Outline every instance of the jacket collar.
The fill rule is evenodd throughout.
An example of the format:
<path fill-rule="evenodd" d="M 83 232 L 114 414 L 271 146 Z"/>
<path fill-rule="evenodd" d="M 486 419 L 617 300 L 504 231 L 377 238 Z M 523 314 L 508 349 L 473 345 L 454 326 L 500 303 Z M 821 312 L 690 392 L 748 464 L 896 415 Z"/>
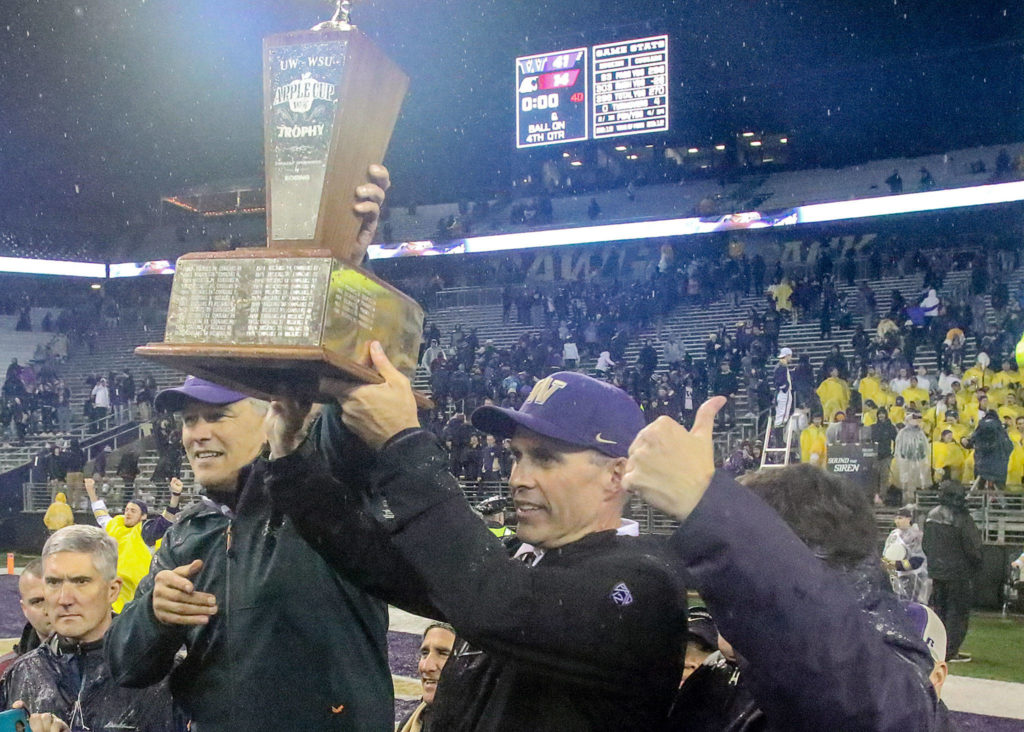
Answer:
<path fill-rule="evenodd" d="M 549 553 L 561 555 L 572 554 L 579 550 L 587 551 L 592 548 L 607 544 L 616 536 L 639 536 L 639 523 L 628 519 L 620 519 L 620 526 L 614 531 L 608 530 L 591 533 L 571 543 L 552 550 L 544 550 L 525 543 L 520 546 L 513 556 L 519 558 L 526 554 L 533 554 L 536 558 L 532 564 L 536 565 L 545 554 Z"/>

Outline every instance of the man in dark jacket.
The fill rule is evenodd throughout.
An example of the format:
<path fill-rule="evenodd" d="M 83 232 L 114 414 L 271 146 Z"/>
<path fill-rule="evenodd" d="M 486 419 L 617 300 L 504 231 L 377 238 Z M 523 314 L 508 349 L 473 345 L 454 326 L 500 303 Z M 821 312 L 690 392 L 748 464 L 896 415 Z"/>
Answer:
<path fill-rule="evenodd" d="M 638 528 L 620 517 L 627 496 L 620 487 L 629 442 L 645 422 L 637 405 L 620 389 L 576 372 L 559 372 L 538 382 L 520 410 L 484 406 L 473 414 L 473 426 L 499 437 L 511 436 L 515 461 L 509 485 L 517 511 L 519 538 L 525 542 L 510 560 L 501 543 L 476 517 L 447 470 L 445 456 L 433 436 L 419 427 L 410 385 L 374 343 L 370 354 L 385 383 L 354 388 L 323 385 L 341 396 L 344 422 L 378 452 L 380 485 L 394 514 L 393 544 L 423 579 L 429 597 L 465 641 L 444 668 L 435 701 L 434 725 L 443 730 L 655 730 L 662 725 L 681 675 L 686 617 L 686 595 L 675 566 L 664 554 L 661 540 L 624 535 Z M 305 521 L 334 521 L 307 508 Z"/>
<path fill-rule="evenodd" d="M 713 395 L 723 396 L 727 398 L 726 406 L 719 412 L 720 425 L 729 428 L 735 426 L 736 418 L 735 406 L 733 397 L 738 390 L 739 386 L 737 376 L 731 369 L 728 358 L 721 362 L 719 372 L 715 374 L 712 384 Z"/>
<path fill-rule="evenodd" d="M 711 431 L 721 401 L 719 397 L 702 405 L 691 431 L 664 418 L 643 429 L 631 447 L 624 483 L 655 506 L 683 522 L 670 541 L 725 638 L 732 644 L 753 696 L 768 720 L 767 730 L 944 730 L 948 723 L 929 678 L 934 665 L 929 652 L 886 583 L 873 552 L 875 537 L 872 513 L 863 494 L 811 465 L 798 465 L 782 470 L 763 471 L 752 491 L 715 467 Z"/>
<path fill-rule="evenodd" d="M 117 544 L 101 528 L 77 524 L 61 529 L 48 539 L 42 552 L 46 604 L 52 615 L 54 635 L 36 649 L 25 654 L 9 667 L 0 681 L 0 708 L 8 709 L 20 700 L 32 716 L 30 720 L 33 729 L 39 729 L 38 716 L 46 716 L 48 726 L 54 716 L 76 730 L 136 730 L 140 732 L 177 732 L 185 729 L 184 723 L 175 719 L 166 682 L 158 678 L 146 689 L 122 689 L 112 677 L 104 657 L 104 647 L 111 623 L 111 604 L 120 591 L 120 581 L 116 576 Z"/>
<path fill-rule="evenodd" d="M 871 426 L 871 441 L 875 444 L 876 456 L 876 479 L 874 499 L 876 503 L 880 503 L 887 497 L 890 485 L 891 470 L 894 452 L 894 445 L 897 434 L 897 430 L 889 419 L 887 408 L 882 407 L 877 410 L 877 422 Z"/>
<path fill-rule="evenodd" d="M 649 379 L 656 369 L 658 362 L 658 354 L 650 339 L 646 339 L 644 345 L 640 348 L 636 362 L 641 375 Z"/>
<path fill-rule="evenodd" d="M 971 661 L 971 656 L 958 650 L 966 635 L 973 596 L 971 580 L 981 568 L 982 558 L 980 533 L 967 509 L 963 487 L 955 481 L 945 481 L 940 485 L 939 504 L 928 513 L 924 528 L 923 547 L 928 563 L 929 575 L 933 583 L 931 605 L 947 629 L 947 662 Z"/>
<path fill-rule="evenodd" d="M 183 411 L 183 442 L 198 483 L 206 490 L 206 497 L 181 513 L 155 554 L 149 575 L 140 582 L 135 599 L 116 620 L 108 644 L 111 672 L 120 684 L 143 687 L 170 673 L 173 698 L 191 716 L 193 732 L 265 729 L 382 730 L 393 724 L 393 692 L 387 660 L 387 613 L 385 604 L 366 593 L 375 590 L 388 599 L 387 588 L 373 583 L 402 582 L 401 573 L 384 564 L 384 552 L 372 553 L 373 532 L 381 533 L 372 520 L 353 528 L 339 525 L 352 548 L 360 563 L 345 577 L 333 569 L 305 542 L 284 511 L 292 491 L 335 488 L 327 500 L 351 503 L 350 513 L 361 516 L 370 497 L 349 453 L 351 485 L 333 485 L 315 440 L 301 440 L 302 409 L 273 406 L 266 427 L 271 459 L 263 459 L 265 404 L 192 376 L 182 387 L 160 393 L 156 407 Z M 175 666 L 175 655 L 184 644 L 189 652 L 184 662 Z"/>
<path fill-rule="evenodd" d="M 969 445 L 975 449 L 975 472 L 977 479 L 974 488 L 982 487 L 988 489 L 1004 490 L 1006 485 L 1008 461 L 1014 446 L 995 411 L 989 410 L 983 414 L 976 429 L 969 439 Z"/>

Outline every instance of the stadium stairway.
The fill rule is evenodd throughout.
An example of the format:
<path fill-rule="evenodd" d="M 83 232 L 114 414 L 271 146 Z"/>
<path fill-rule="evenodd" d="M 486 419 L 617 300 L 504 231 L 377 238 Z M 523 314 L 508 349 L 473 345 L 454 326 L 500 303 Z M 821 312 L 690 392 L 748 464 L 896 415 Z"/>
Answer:
<path fill-rule="evenodd" d="M 91 374 L 107 375 L 111 371 L 118 372 L 126 368 L 134 377 L 137 390 L 148 375 L 153 375 L 160 389 L 180 383 L 181 375 L 173 370 L 136 357 L 133 352 L 135 347 L 148 342 L 162 340 L 162 330 L 146 330 L 140 325 L 124 325 L 98 334 L 92 354 L 80 346 L 60 368 L 60 372 L 72 394 L 72 432 L 67 435 L 45 433 L 29 436 L 23 441 L 10 443 L 4 440 L 0 447 L 0 473 L 9 471 L 31 461 L 47 444 L 59 440 L 77 438 L 84 442 L 104 440 L 121 427 L 110 418 L 111 427 L 96 434 L 90 432 L 84 416 L 84 406 L 90 397 L 91 389 L 85 382 Z"/>

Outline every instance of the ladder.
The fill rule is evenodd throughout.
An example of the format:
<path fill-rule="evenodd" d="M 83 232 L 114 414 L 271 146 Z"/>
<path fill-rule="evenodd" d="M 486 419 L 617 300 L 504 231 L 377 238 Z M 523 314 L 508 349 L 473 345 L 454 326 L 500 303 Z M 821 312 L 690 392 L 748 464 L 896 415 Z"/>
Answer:
<path fill-rule="evenodd" d="M 760 468 L 784 468 L 790 465 L 793 435 L 793 414 L 785 421 L 785 447 L 771 447 L 771 440 L 774 424 L 774 419 L 769 413 L 766 427 L 761 458 Z M 783 458 L 781 462 L 769 462 L 769 455 L 781 453 Z"/>

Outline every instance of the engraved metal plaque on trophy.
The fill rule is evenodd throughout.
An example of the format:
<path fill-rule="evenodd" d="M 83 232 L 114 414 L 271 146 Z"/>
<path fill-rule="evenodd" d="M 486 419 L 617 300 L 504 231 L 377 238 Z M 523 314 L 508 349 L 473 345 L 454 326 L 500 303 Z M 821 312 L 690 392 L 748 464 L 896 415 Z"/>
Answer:
<path fill-rule="evenodd" d="M 285 385 L 293 393 L 317 400 L 320 376 L 372 383 L 382 381 L 369 362 L 369 342 L 379 339 L 392 362 L 411 379 L 415 370 L 424 316 L 417 302 L 359 267 L 365 253 L 356 241 L 361 222 L 352 210 L 355 187 L 365 182 L 368 165 L 382 161 L 409 82 L 407 76 L 349 21 L 350 2 L 339 1 L 335 18 L 311 30 L 272 36 L 264 41 L 264 107 L 267 227 L 268 248 L 241 249 L 232 252 L 186 254 L 177 261 L 164 341 L 135 349 L 137 354 L 265 399 Z M 417 402 L 426 406 L 430 400 L 417 393 Z"/>

